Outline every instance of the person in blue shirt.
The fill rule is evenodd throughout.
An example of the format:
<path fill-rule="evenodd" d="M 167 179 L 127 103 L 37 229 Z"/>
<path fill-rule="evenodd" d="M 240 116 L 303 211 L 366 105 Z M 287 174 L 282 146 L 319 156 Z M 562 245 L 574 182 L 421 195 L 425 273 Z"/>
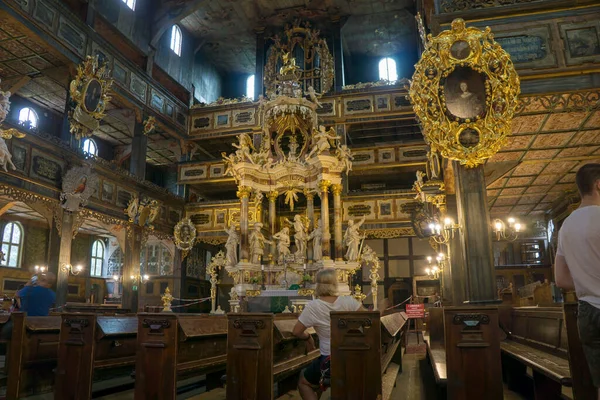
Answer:
<path fill-rule="evenodd" d="M 56 295 L 50 288 L 56 277 L 50 271 L 45 274 L 39 276 L 36 283 L 24 287 L 24 288 L 17 292 L 16 296 L 20 301 L 20 311 L 26 312 L 27 316 L 48 316 L 50 309 L 54 304 L 56 300 Z"/>

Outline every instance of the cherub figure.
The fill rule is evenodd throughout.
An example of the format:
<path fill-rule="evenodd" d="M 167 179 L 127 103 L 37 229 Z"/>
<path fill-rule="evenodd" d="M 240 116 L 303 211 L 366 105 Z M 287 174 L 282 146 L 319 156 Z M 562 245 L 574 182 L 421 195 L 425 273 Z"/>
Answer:
<path fill-rule="evenodd" d="M 322 104 L 320 102 L 318 96 L 319 98 L 320 94 L 316 92 L 312 86 L 309 86 L 307 90 L 307 93 L 311 101 L 317 105 L 317 107 L 322 108 Z"/>
<path fill-rule="evenodd" d="M 345 171 L 347 175 L 352 169 L 352 163 L 353 157 L 350 150 L 347 145 L 343 144 L 345 145 L 338 146 L 336 151 L 336 155 L 338 159 L 342 162 L 342 171 Z"/>
<path fill-rule="evenodd" d="M 234 143 L 232 145 L 237 149 L 236 153 L 236 160 L 242 162 L 247 160 L 253 164 L 255 164 L 255 162 L 250 151 L 251 151 L 252 147 L 252 142 L 250 138 L 247 134 L 241 133 L 243 134 L 238 135 L 238 144 Z"/>
<path fill-rule="evenodd" d="M 333 140 L 337 141 L 340 140 L 332 127 L 329 131 L 324 130 L 326 126 L 320 125 L 317 132 L 313 135 L 313 146 L 311 150 L 308 154 L 306 158 L 311 158 L 314 154 L 318 155 L 325 151 L 330 149 L 331 147 L 329 140 Z"/>

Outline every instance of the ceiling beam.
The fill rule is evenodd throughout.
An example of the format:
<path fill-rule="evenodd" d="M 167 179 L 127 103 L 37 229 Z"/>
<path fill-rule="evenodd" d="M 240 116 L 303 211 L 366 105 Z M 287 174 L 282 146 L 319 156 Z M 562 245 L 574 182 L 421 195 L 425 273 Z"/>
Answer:
<path fill-rule="evenodd" d="M 13 83 L 11 87 L 8 90 L 9 92 L 14 93 L 18 92 L 21 88 L 25 86 L 31 79 L 31 77 L 30 77 L 26 75 L 26 76 L 21 77 L 17 82 Z"/>
<path fill-rule="evenodd" d="M 158 42 L 167 29 L 194 13 L 207 3 L 207 0 L 192 0 L 187 2 L 182 2 L 166 1 L 162 2 L 164 5 L 157 11 L 155 20 L 151 32 L 151 41 L 150 45 L 154 48 L 157 48 Z M 172 4 L 174 3 L 182 3 L 180 4 Z"/>
<path fill-rule="evenodd" d="M 8 202 L 0 208 L 0 216 L 4 215 L 7 211 L 11 209 L 16 203 L 17 202 Z"/>

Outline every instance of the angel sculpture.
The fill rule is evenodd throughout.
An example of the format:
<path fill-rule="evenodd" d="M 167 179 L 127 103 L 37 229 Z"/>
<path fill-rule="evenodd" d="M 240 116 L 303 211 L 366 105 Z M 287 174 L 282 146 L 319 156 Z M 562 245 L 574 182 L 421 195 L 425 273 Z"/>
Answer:
<path fill-rule="evenodd" d="M 337 158 L 341 161 L 342 165 L 342 171 L 345 171 L 347 175 L 352 169 L 352 163 L 353 157 L 350 150 L 346 144 L 337 147 L 336 154 Z"/>
<path fill-rule="evenodd" d="M 250 242 L 250 256 L 252 264 L 259 264 L 264 253 L 265 242 L 266 243 L 272 244 L 272 242 L 266 239 L 261 231 L 263 224 L 258 222 L 254 224 L 254 230 L 250 234 L 249 240 Z"/>
<path fill-rule="evenodd" d="M 0 130 L 0 165 L 5 172 L 7 172 L 7 165 L 13 170 L 17 169 L 12 160 L 12 156 L 6 144 L 5 139 L 10 139 L 14 136 L 18 138 L 22 138 L 26 135 L 21 133 L 17 130 L 13 128 L 6 130 Z M 1 114 L 3 113 L 2 109 L 4 108 L 0 107 L 0 121 L 3 119 Z"/>
<path fill-rule="evenodd" d="M 317 105 L 317 107 L 322 108 L 322 105 L 317 97 L 321 95 L 320 94 L 316 92 L 312 86 L 309 86 L 307 92 L 308 95 L 311 101 Z"/>
<path fill-rule="evenodd" d="M 135 222 L 138 216 L 139 202 L 139 198 L 136 194 L 134 197 L 132 197 L 125 211 L 129 218 L 129 222 L 133 223 Z"/>
<path fill-rule="evenodd" d="M 360 221 L 356 224 L 351 218 L 348 222 L 348 226 L 345 233 L 344 238 L 344 243 L 347 247 L 346 258 L 347 261 L 357 261 L 359 253 L 359 248 L 361 239 L 362 239 L 359 233 L 359 230 L 363 223 L 365 222 L 366 216 L 363 216 Z"/>
<path fill-rule="evenodd" d="M 418 170 L 416 173 L 416 177 L 417 179 L 416 184 L 420 187 L 423 185 L 424 181 L 423 179 L 426 174 L 422 171 Z"/>
<path fill-rule="evenodd" d="M 318 220 L 316 222 L 315 228 L 310 234 L 307 239 L 309 240 L 313 240 L 313 261 L 318 261 L 322 259 L 322 240 L 323 232 Z"/>
<path fill-rule="evenodd" d="M 236 266 L 238 261 L 237 256 L 237 250 L 240 239 L 240 237 L 236 231 L 236 227 L 232 224 L 225 232 L 229 235 L 225 246 L 226 250 L 227 266 L 233 267 Z"/>
<path fill-rule="evenodd" d="M 311 158 L 314 154 L 318 155 L 327 150 L 331 148 L 329 140 L 333 140 L 337 141 L 340 139 L 335 132 L 333 128 L 328 131 L 325 130 L 325 126 L 320 125 L 318 131 L 314 134 L 313 139 L 313 146 L 311 150 L 306 157 L 307 159 Z"/>
<path fill-rule="evenodd" d="M 301 215 L 299 214 L 295 214 L 293 222 L 286 218 L 285 220 L 288 224 L 293 225 L 295 233 L 294 235 L 294 239 L 297 250 L 295 253 L 296 262 L 302 262 L 306 258 L 307 242 L 308 239 L 306 230 L 306 226 Z"/>
<path fill-rule="evenodd" d="M 273 239 L 277 240 L 278 259 L 278 263 L 281 265 L 284 263 L 285 257 L 290 254 L 290 243 L 289 228 L 285 226 L 282 230 L 272 236 Z"/>
<path fill-rule="evenodd" d="M 247 134 L 241 133 L 243 134 L 238 135 L 238 144 L 234 143 L 232 145 L 239 150 L 235 151 L 236 157 L 236 161 L 243 162 L 247 160 L 253 164 L 255 164 L 254 160 L 250 152 L 252 148 L 252 142 L 250 138 Z"/>

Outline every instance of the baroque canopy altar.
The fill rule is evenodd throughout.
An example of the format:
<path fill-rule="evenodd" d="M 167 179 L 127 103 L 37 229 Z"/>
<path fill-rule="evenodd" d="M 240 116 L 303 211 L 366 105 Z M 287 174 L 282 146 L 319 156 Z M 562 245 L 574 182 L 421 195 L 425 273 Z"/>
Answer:
<path fill-rule="evenodd" d="M 236 294 L 240 296 L 258 295 L 251 285 L 261 279 L 263 283 L 263 291 L 288 286 L 288 274 L 308 281 L 311 274 L 322 268 L 336 268 L 339 294 L 350 294 L 349 278 L 360 266 L 359 261 L 363 238 L 358 230 L 364 221 L 348 221 L 346 232 L 342 233 L 342 176 L 352 169 L 351 153 L 336 132 L 319 124 L 316 110 L 320 105 L 318 95 L 310 85 L 303 91 L 300 81 L 300 72 L 292 56 L 288 52 L 282 54 L 283 63 L 272 89 L 267 92 L 267 98 L 260 98 L 260 116 L 263 130 L 253 139 L 247 134 L 239 135 L 234 146 L 237 150 L 231 154 L 223 154 L 228 174 L 234 177 L 238 187 L 237 194 L 241 204 L 239 234 L 236 226 L 228 226 L 227 257 L 226 270 L 234 278 Z M 249 227 L 249 209 L 251 197 L 255 204 L 261 204 L 264 197 L 268 199 L 268 222 L 264 223 L 259 219 Z M 280 218 L 276 207 L 279 196 L 283 196 L 286 209 L 292 213 L 303 195 L 306 202 L 305 211 L 290 218 Z M 329 192 L 333 194 L 333 229 L 330 228 Z M 320 198 L 320 217 L 316 218 L 315 195 Z M 332 229 L 335 246 L 333 256 L 331 252 Z"/>

